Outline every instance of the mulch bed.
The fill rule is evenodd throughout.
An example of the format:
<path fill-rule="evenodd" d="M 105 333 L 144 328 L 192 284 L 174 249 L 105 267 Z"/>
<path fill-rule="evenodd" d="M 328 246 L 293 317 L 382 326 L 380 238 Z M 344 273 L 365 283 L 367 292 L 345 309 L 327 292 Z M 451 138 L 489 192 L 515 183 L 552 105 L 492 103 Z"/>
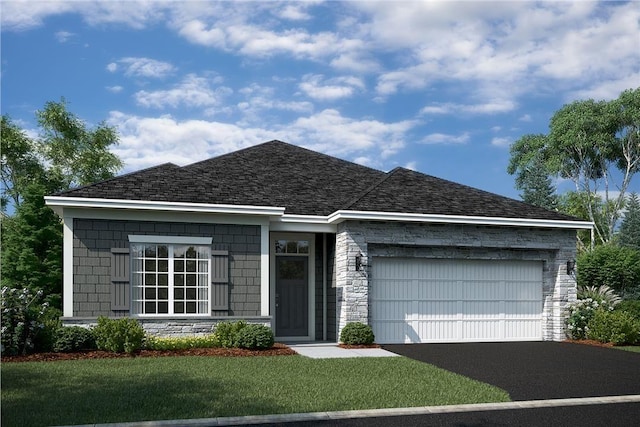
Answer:
<path fill-rule="evenodd" d="M 598 341 L 592 340 L 588 340 L 584 339 L 586 340 L 565 340 L 565 342 L 595 346 L 609 348 L 614 347 L 614 344 L 609 342 L 610 343 L 603 343 Z"/>
<path fill-rule="evenodd" d="M 264 350 L 251 350 L 235 348 L 204 348 L 180 350 L 142 350 L 132 355 L 103 351 L 86 351 L 71 353 L 38 353 L 22 356 L 2 356 L 2 362 L 27 362 L 71 360 L 90 359 L 156 357 L 181 356 L 203 356 L 226 357 L 270 356 L 275 356 L 294 355 L 298 353 L 283 344 L 276 343 L 272 348 Z"/>

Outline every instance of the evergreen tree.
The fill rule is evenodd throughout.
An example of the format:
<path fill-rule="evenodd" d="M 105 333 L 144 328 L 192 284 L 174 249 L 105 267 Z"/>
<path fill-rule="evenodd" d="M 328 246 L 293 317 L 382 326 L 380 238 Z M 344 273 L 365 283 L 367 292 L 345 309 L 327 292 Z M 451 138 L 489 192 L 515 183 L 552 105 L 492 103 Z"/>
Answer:
<path fill-rule="evenodd" d="M 640 199 L 637 193 L 633 193 L 628 197 L 625 215 L 619 230 L 619 241 L 620 245 L 633 248 L 640 251 Z"/>
<path fill-rule="evenodd" d="M 522 190 L 521 197 L 524 202 L 551 210 L 556 210 L 558 207 L 558 199 L 555 193 L 555 188 L 547 171 L 541 158 L 537 157 L 532 161 L 530 165 L 520 171 L 516 179 L 516 188 Z"/>

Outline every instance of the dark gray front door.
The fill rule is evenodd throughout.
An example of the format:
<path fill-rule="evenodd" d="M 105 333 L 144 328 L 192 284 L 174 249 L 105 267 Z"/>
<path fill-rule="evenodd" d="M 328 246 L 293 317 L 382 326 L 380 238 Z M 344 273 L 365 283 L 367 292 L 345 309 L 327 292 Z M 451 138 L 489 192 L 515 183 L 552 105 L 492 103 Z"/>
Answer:
<path fill-rule="evenodd" d="M 308 336 L 308 257 L 277 256 L 275 272 L 276 276 L 276 336 L 283 337 L 287 337 Z"/>

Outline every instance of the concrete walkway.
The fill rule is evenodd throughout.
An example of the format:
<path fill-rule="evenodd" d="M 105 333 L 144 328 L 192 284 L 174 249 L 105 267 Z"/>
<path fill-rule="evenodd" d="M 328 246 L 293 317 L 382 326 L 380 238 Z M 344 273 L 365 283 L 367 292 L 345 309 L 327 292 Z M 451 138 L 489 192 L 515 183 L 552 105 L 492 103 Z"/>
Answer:
<path fill-rule="evenodd" d="M 343 358 L 366 357 L 398 357 L 399 355 L 383 349 L 381 348 L 369 348 L 347 349 L 339 347 L 336 343 L 306 343 L 304 344 L 289 344 L 288 346 L 293 350 L 300 355 L 311 358 L 316 359 Z"/>

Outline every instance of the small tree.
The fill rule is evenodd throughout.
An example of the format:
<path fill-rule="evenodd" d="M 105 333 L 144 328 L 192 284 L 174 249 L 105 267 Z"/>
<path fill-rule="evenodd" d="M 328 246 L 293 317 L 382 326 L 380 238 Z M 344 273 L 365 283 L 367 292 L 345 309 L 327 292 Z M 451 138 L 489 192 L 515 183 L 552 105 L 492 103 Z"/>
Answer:
<path fill-rule="evenodd" d="M 628 198 L 626 206 L 626 213 L 619 230 L 619 241 L 620 245 L 640 250 L 640 200 L 637 193 L 632 193 Z"/>
<path fill-rule="evenodd" d="M 530 165 L 520 170 L 516 179 L 516 188 L 522 190 L 521 197 L 524 202 L 533 205 L 545 208 L 551 210 L 556 210 L 558 207 L 558 199 L 555 193 L 555 188 L 540 156 L 536 156 L 532 161 Z"/>

